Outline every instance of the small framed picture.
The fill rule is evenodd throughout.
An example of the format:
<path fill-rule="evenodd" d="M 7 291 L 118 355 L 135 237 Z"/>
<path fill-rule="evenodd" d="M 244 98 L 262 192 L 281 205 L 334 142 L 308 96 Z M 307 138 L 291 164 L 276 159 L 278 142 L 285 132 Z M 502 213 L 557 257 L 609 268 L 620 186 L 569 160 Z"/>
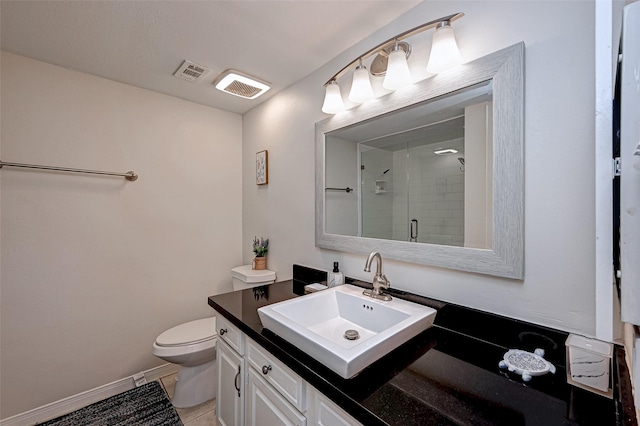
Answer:
<path fill-rule="evenodd" d="M 264 185 L 268 184 L 268 150 L 257 152 L 256 157 L 256 185 Z"/>

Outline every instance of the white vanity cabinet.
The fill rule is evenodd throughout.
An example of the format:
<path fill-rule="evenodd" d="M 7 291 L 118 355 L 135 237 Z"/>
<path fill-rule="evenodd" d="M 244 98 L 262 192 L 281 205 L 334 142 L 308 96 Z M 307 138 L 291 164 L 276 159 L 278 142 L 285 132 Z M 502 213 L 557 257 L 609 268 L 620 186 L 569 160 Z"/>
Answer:
<path fill-rule="evenodd" d="M 311 425 L 336 426 L 360 424 L 343 410 L 307 383 L 302 378 L 269 352 L 227 321 L 222 315 L 217 314 L 218 329 L 217 356 L 218 382 L 217 417 L 219 426 L 266 426 L 293 425 L 304 426 Z"/>

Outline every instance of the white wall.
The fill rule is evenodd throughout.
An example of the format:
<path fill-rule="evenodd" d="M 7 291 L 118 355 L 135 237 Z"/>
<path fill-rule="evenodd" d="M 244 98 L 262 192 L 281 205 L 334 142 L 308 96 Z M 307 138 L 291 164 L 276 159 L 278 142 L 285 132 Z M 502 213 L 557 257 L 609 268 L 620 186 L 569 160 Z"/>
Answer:
<path fill-rule="evenodd" d="M 521 41 L 525 41 L 525 280 L 517 281 L 386 260 L 383 267 L 393 287 L 537 323 L 590 335 L 595 332 L 595 281 L 594 108 L 594 2 L 578 1 L 465 1 L 427 1 L 307 77 L 243 116 L 243 228 L 246 235 L 266 235 L 272 240 L 269 265 L 283 279 L 291 276 L 291 264 L 296 262 L 328 270 L 335 259 L 347 275 L 370 280 L 372 276 L 363 272 L 364 256 L 319 249 L 314 246 L 314 123 L 326 117 L 320 110 L 323 97 L 323 84 L 330 76 L 364 51 L 401 32 L 435 18 L 462 11 L 467 15 L 454 25 L 462 54 L 467 61 Z M 254 153 L 262 149 L 270 149 L 270 184 L 266 187 L 257 187 L 253 182 Z M 251 258 L 250 240 L 245 237 L 243 253 L 245 262 Z"/>
<path fill-rule="evenodd" d="M 157 334 L 181 322 L 212 315 L 206 297 L 231 289 L 229 270 L 241 263 L 241 143 L 242 137 L 241 116 L 13 55 L 1 54 L 2 161 L 8 161 L 125 172 L 133 169 L 140 177 L 135 183 L 119 178 L 2 168 L 1 175 L 1 372 L 2 419 L 163 364 L 150 353 Z"/>

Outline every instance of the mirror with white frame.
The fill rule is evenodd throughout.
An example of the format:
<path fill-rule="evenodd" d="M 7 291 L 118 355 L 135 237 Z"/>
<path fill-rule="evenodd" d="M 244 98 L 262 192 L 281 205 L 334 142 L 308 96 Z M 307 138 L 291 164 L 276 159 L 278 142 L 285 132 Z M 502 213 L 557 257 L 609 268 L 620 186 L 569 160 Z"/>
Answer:
<path fill-rule="evenodd" d="M 316 243 L 318 247 L 364 254 L 376 250 L 387 258 L 522 280 L 524 251 L 523 234 L 523 68 L 524 44 L 519 43 L 332 117 L 316 124 Z"/>

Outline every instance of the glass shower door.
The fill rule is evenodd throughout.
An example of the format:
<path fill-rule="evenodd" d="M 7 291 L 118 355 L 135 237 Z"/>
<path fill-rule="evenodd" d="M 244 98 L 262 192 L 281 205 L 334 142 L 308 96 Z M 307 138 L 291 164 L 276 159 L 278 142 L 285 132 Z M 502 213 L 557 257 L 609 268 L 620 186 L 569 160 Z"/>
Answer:
<path fill-rule="evenodd" d="M 430 244 L 464 246 L 464 167 L 459 158 L 464 158 L 464 141 L 460 139 L 437 144 L 428 144 L 418 141 L 410 142 L 407 149 L 408 187 L 407 195 L 408 215 L 406 224 L 409 234 L 409 241 Z M 440 146 L 446 146 L 458 152 L 442 155 L 434 154 Z"/>

